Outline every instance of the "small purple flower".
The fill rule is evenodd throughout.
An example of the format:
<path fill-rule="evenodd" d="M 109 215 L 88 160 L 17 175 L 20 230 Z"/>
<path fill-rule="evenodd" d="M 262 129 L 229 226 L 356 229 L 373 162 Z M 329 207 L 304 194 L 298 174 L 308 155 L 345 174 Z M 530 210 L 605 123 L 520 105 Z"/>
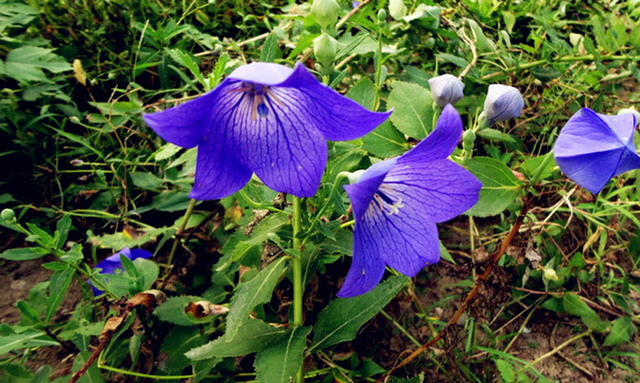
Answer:
<path fill-rule="evenodd" d="M 303 197 L 314 196 L 327 161 L 327 140 L 351 140 L 365 135 L 384 121 L 390 114 L 371 112 L 319 82 L 299 62 L 294 69 L 271 63 L 253 63 L 241 66 L 211 92 L 176 107 L 157 113 L 144 115 L 145 122 L 168 142 L 186 148 L 198 147 L 195 181 L 190 197 L 201 200 L 220 199 L 235 193 L 243 187 L 254 172 L 270 189 Z"/>
<path fill-rule="evenodd" d="M 387 265 L 408 276 L 414 276 L 426 265 L 438 262 L 440 253 L 436 223 L 447 221 L 469 209 L 478 201 L 481 184 L 472 174 L 447 158 L 455 148 L 462 134 L 462 120 L 452 105 L 446 105 L 435 129 L 428 137 L 402 156 L 377 163 L 364 172 L 357 183 L 344 186 L 352 202 L 355 219 L 354 244 L 352 264 L 342 287 L 337 295 L 341 297 L 351 297 L 365 293 L 374 288 L 382 278 Z"/>
<path fill-rule="evenodd" d="M 110 256 L 98 263 L 95 268 L 101 268 L 100 274 L 121 274 L 123 271 L 120 255 L 124 255 L 132 261 L 139 258 L 147 259 L 153 256 L 151 253 L 145 250 L 139 249 L 130 249 L 126 247 L 120 251 Z M 94 296 L 97 296 L 105 292 L 98 289 L 92 285 Z M 91 284 L 90 280 L 88 284 Z"/>
<path fill-rule="evenodd" d="M 554 147 L 554 154 L 556 162 L 564 173 L 572 180 L 593 194 L 600 192 L 611 178 L 630 170 L 640 168 L 640 160 L 633 142 L 633 137 L 636 118 L 632 112 L 613 116 L 599 114 L 588 108 L 583 108 L 572 116 L 561 131 Z"/>

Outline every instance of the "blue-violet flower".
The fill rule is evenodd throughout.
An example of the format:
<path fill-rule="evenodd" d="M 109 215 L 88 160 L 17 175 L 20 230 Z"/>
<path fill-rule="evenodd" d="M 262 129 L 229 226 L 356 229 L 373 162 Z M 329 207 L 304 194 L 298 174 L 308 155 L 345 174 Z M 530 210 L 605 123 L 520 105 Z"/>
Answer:
<path fill-rule="evenodd" d="M 513 87 L 499 84 L 491 84 L 488 89 L 488 91 L 484 105 L 484 112 L 485 116 L 492 124 L 499 121 L 504 121 L 519 116 L 524 106 L 524 100 L 519 90 Z"/>
<path fill-rule="evenodd" d="M 195 181 L 190 197 L 201 200 L 220 199 L 235 193 L 247 183 L 254 172 L 264 183 L 275 191 L 288 193 L 301 197 L 309 197 L 315 194 L 327 161 L 327 140 L 350 140 L 363 136 L 383 122 L 390 114 L 371 112 L 319 82 L 300 63 L 293 69 L 273 63 L 253 63 L 238 67 L 214 90 L 179 106 L 157 113 L 144 115 L 145 122 L 166 141 L 185 148 L 198 147 Z"/>
<path fill-rule="evenodd" d="M 448 104 L 455 104 L 465 95 L 463 94 L 464 84 L 460 79 L 450 74 L 445 74 L 429 79 L 429 82 L 432 96 L 437 105 L 443 108 Z"/>
<path fill-rule="evenodd" d="M 634 128 L 636 124 L 636 117 L 632 112 L 613 116 L 599 114 L 588 108 L 583 108 L 571 117 L 561 131 L 554 147 L 554 154 L 556 162 L 564 173 L 572 180 L 593 194 L 600 192 L 611 178 L 630 170 L 640 168 L 640 157 L 637 153 L 633 141 Z"/>
<path fill-rule="evenodd" d="M 354 243 L 352 264 L 342 287 L 337 295 L 341 297 L 350 297 L 366 293 L 375 287 L 382 278 L 387 265 L 408 276 L 414 276 L 426 265 L 438 262 L 440 254 L 438 235 L 436 223 L 447 221 L 469 209 L 478 201 L 481 184 L 470 172 L 446 158 L 453 152 L 462 134 L 462 120 L 452 105 L 448 105 L 444 109 L 433 132 L 425 139 L 404 155 L 377 163 L 364 172 L 357 183 L 344 186 L 352 202 L 355 219 Z"/>
<path fill-rule="evenodd" d="M 139 258 L 147 259 L 153 256 L 151 253 L 145 250 L 139 249 L 130 249 L 127 247 L 101 261 L 94 268 L 101 268 L 100 274 L 121 274 L 123 271 L 121 260 L 121 254 L 132 260 L 132 261 Z M 92 285 L 94 296 L 97 296 L 105 292 Z"/>

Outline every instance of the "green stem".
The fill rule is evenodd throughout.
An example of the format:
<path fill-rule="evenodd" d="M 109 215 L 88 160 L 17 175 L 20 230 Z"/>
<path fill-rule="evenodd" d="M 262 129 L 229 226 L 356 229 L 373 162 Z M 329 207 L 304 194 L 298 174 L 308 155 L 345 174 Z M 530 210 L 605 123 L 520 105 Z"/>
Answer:
<path fill-rule="evenodd" d="M 293 276 L 293 320 L 291 324 L 293 328 L 301 326 L 303 322 L 303 312 L 302 308 L 303 302 L 302 262 L 301 261 L 301 242 L 298 236 L 301 229 L 301 200 L 299 197 L 293 196 L 293 215 L 292 219 L 293 237 L 293 249 L 295 253 L 291 260 L 291 264 Z M 296 378 L 296 383 L 304 383 L 304 372 L 302 366 L 298 371 Z"/>
<path fill-rule="evenodd" d="M 191 199 L 184 216 L 183 217 L 181 224 L 178 230 L 175 235 L 175 239 L 171 250 L 169 256 L 168 261 L 168 265 L 172 265 L 173 261 L 174 255 L 180 242 L 180 238 L 179 236 L 185 229 L 195 206 L 196 201 L 195 199 Z"/>
<path fill-rule="evenodd" d="M 315 217 L 306 230 L 306 235 L 301 245 L 302 247 L 307 242 L 313 233 L 313 231 L 322 216 L 330 204 L 332 203 L 334 194 L 337 190 L 340 182 L 343 178 L 347 178 L 349 173 L 345 172 L 340 172 L 336 177 L 333 184 L 328 196 L 325 201 L 321 208 L 316 213 Z"/>

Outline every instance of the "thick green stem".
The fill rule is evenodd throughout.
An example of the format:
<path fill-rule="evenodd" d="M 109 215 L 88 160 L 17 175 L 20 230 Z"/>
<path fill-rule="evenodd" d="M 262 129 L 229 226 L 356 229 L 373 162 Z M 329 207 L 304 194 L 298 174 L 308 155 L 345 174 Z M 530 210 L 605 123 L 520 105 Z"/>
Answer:
<path fill-rule="evenodd" d="M 191 199 L 181 223 L 180 227 L 176 233 L 176 237 L 169 255 L 168 261 L 168 265 L 172 265 L 174 256 L 178 246 L 180 243 L 180 239 L 179 235 L 184 231 L 195 206 L 196 201 L 195 199 Z"/>
<path fill-rule="evenodd" d="M 293 196 L 293 215 L 292 219 L 293 237 L 293 249 L 295 253 L 291 260 L 291 265 L 293 276 L 293 319 L 290 325 L 295 328 L 301 326 L 303 322 L 303 288 L 302 273 L 301 250 L 301 242 L 298 236 L 301 229 L 301 198 Z M 296 383 L 304 383 L 304 374 L 302 366 L 296 375 Z"/>
<path fill-rule="evenodd" d="M 531 185 L 535 185 L 538 181 L 541 176 L 549 163 L 553 158 L 553 151 L 552 151 L 548 153 L 547 153 L 545 157 L 536 170 L 532 178 L 531 179 Z"/>

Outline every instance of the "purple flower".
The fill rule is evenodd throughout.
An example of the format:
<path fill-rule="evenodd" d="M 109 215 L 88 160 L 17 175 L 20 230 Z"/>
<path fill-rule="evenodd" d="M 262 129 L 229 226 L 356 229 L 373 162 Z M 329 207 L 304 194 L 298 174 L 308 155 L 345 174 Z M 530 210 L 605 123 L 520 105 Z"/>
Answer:
<path fill-rule="evenodd" d="M 95 268 L 101 268 L 100 274 L 121 274 L 123 271 L 120 255 L 124 255 L 132 261 L 139 258 L 147 259 L 153 256 L 151 253 L 145 250 L 139 249 L 130 249 L 126 247 L 120 251 L 110 256 L 98 263 Z M 92 286 L 94 296 L 97 296 L 105 292 L 98 289 L 89 282 Z"/>
<path fill-rule="evenodd" d="M 554 148 L 555 159 L 561 170 L 572 180 L 593 194 L 600 192 L 611 178 L 630 170 L 640 168 L 640 160 L 633 142 L 633 137 L 636 120 L 634 114 L 629 113 L 612 116 L 599 114 L 588 108 L 583 108 L 570 118 L 560 133 Z"/>
<path fill-rule="evenodd" d="M 408 276 L 415 276 L 425 265 L 438 262 L 440 252 L 436 223 L 447 221 L 469 209 L 478 201 L 481 183 L 470 173 L 447 158 L 455 148 L 462 134 L 462 121 L 453 106 L 446 105 L 434 131 L 414 148 L 402 156 L 377 163 L 364 172 L 357 183 L 344 186 L 352 202 L 355 219 L 354 244 L 352 264 L 338 297 L 350 297 L 366 293 L 375 287 L 382 278 L 387 265 Z"/>
<path fill-rule="evenodd" d="M 300 63 L 293 69 L 280 65 L 268 63 L 253 63 L 236 68 L 215 90 L 179 106 L 158 113 L 143 115 L 147 124 L 166 141 L 185 148 L 198 147 L 195 181 L 190 197 L 201 200 L 224 198 L 240 190 L 254 173 L 271 189 L 303 197 L 314 196 L 327 161 L 327 140 L 350 140 L 363 136 L 383 122 L 390 114 L 371 112 L 320 83 Z"/>

